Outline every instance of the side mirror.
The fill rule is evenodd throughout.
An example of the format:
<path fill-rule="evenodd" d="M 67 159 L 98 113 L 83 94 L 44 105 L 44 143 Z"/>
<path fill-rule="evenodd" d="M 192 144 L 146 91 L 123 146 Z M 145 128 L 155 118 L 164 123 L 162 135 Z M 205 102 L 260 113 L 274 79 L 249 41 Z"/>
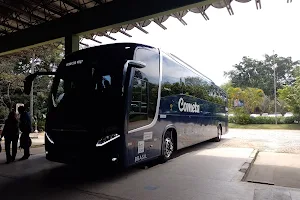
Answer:
<path fill-rule="evenodd" d="M 140 61 L 130 60 L 128 60 L 127 63 L 126 63 L 128 67 L 131 67 L 140 69 L 141 68 L 145 68 L 146 66 L 146 64 Z"/>
<path fill-rule="evenodd" d="M 31 91 L 32 85 L 33 80 L 37 77 L 36 76 L 35 74 L 30 74 L 32 75 L 28 75 L 25 79 L 24 84 L 24 93 L 27 95 L 29 95 Z"/>
<path fill-rule="evenodd" d="M 146 66 L 146 64 L 142 62 L 133 60 L 129 60 L 125 63 L 124 67 L 123 74 L 124 79 L 123 77 L 123 87 L 125 84 L 125 80 L 127 76 L 126 73 L 127 75 L 128 71 L 132 71 L 127 69 L 133 68 L 142 69 L 140 68 L 145 68 Z"/>
<path fill-rule="evenodd" d="M 34 80 L 37 76 L 42 75 L 54 75 L 57 73 L 55 72 L 36 72 L 36 73 L 28 75 L 25 79 L 24 84 L 24 90 L 23 92 L 27 95 L 29 95 L 31 91 L 33 79 Z"/>

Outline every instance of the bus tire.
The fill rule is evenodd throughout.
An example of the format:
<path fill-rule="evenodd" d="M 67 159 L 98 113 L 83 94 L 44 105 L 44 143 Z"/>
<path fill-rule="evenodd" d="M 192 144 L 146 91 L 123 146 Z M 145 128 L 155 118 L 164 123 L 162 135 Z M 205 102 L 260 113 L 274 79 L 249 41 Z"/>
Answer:
<path fill-rule="evenodd" d="M 214 141 L 216 142 L 220 142 L 221 141 L 222 131 L 222 127 L 219 125 L 217 129 L 217 137 L 215 137 Z"/>
<path fill-rule="evenodd" d="M 162 143 L 162 152 L 161 159 L 160 159 L 163 163 L 168 161 L 172 156 L 174 152 L 175 147 L 174 144 L 174 140 L 172 136 L 172 132 L 171 131 L 167 131 L 164 136 Z"/>

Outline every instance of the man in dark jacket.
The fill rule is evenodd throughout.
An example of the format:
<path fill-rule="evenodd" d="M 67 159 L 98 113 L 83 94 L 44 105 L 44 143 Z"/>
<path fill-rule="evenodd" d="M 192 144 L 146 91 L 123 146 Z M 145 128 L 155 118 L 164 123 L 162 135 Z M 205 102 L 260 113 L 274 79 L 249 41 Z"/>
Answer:
<path fill-rule="evenodd" d="M 20 114 L 19 127 L 22 134 L 20 138 L 20 144 L 21 146 L 24 150 L 24 156 L 19 160 L 25 160 L 29 158 L 30 154 L 30 139 L 29 135 L 32 131 L 32 127 L 30 115 L 26 112 L 24 106 L 20 106 L 19 108 L 18 106 L 18 111 Z"/>
<path fill-rule="evenodd" d="M 16 113 L 13 111 L 12 110 L 9 114 L 8 118 L 6 119 L 4 128 L 2 133 L 1 138 L 4 137 L 5 139 L 5 148 L 6 154 L 7 164 L 14 161 L 17 153 L 17 145 L 19 137 L 19 131 L 18 122 L 16 117 Z M 12 156 L 10 153 L 10 146 L 12 143 Z"/>

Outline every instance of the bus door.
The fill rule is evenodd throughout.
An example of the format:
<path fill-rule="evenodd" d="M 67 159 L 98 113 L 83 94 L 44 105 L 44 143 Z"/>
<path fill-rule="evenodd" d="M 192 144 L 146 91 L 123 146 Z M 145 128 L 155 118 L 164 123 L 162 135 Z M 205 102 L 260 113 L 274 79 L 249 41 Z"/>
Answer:
<path fill-rule="evenodd" d="M 131 152 L 131 163 L 136 163 L 141 161 L 151 156 L 151 149 L 153 146 L 153 133 L 147 129 L 147 125 L 152 121 L 149 122 L 148 118 L 149 104 L 149 84 L 147 80 L 143 80 L 140 76 L 139 71 L 136 71 L 135 75 L 132 82 L 132 89 L 131 100 L 128 124 L 128 141 L 129 145 L 132 145 Z"/>

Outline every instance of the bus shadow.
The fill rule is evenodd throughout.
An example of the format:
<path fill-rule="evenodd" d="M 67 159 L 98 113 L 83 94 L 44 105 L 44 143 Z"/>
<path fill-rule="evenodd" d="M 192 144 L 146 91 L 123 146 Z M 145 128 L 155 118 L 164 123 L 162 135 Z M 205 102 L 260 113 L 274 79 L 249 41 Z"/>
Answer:
<path fill-rule="evenodd" d="M 212 149 L 217 147 L 227 141 L 229 139 L 223 139 L 219 142 L 214 142 L 214 139 L 210 139 L 212 140 L 205 141 L 188 147 L 181 149 L 177 151 L 173 154 L 172 159 L 176 159 L 182 156 L 184 156 L 191 153 L 196 152 L 200 150 L 208 149 Z M 139 165 L 135 168 L 146 169 L 153 167 L 157 165 L 162 164 L 160 160 L 158 159 L 143 163 Z"/>

